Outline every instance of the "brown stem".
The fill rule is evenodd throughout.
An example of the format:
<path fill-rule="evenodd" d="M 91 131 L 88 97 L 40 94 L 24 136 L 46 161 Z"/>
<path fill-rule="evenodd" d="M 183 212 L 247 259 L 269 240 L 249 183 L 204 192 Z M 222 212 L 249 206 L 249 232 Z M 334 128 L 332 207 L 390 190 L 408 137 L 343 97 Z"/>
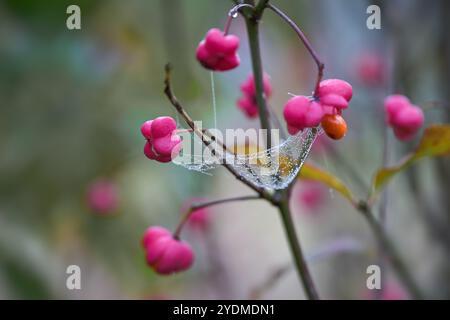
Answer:
<path fill-rule="evenodd" d="M 423 299 L 422 293 L 411 274 L 398 253 L 396 249 L 390 240 L 385 231 L 380 224 L 373 215 L 371 209 L 364 203 L 360 203 L 357 209 L 363 214 L 372 230 L 373 233 L 383 252 L 393 268 L 396 272 L 402 282 L 408 290 L 414 299 Z"/>
<path fill-rule="evenodd" d="M 321 60 L 316 52 L 313 48 L 310 42 L 304 33 L 296 23 L 286 15 L 283 11 L 272 4 L 268 3 L 266 6 L 278 15 L 292 27 L 299 37 L 307 49 L 314 60 L 316 64 L 318 69 L 318 73 L 313 95 L 317 96 L 318 92 L 319 85 L 323 77 L 324 64 Z"/>
<path fill-rule="evenodd" d="M 224 34 L 225 36 L 228 35 L 231 24 L 232 21 L 234 17 L 232 15 L 228 14 L 226 22 L 224 28 Z"/>
<path fill-rule="evenodd" d="M 176 133 L 192 133 L 195 132 L 191 129 L 178 129 L 177 128 Z M 207 133 L 205 132 L 209 129 L 202 129 L 201 131 L 204 133 Z"/>
<path fill-rule="evenodd" d="M 171 87 L 170 78 L 170 72 L 171 68 L 168 63 L 165 67 L 166 74 L 164 83 L 165 83 L 164 93 L 177 111 L 183 118 L 188 125 L 194 132 L 200 138 L 201 138 L 204 145 L 210 149 L 214 156 L 216 152 L 212 145 L 212 141 L 218 141 L 214 135 L 210 134 L 204 133 L 196 127 L 195 123 L 177 99 L 174 94 Z M 265 189 L 254 184 L 243 177 L 229 164 L 226 161 L 221 164 L 237 179 L 255 191 L 262 197 L 268 200 L 272 203 L 275 203 L 271 193 Z M 221 142 L 217 142 L 220 143 L 225 149 L 225 145 Z"/>
<path fill-rule="evenodd" d="M 245 196 L 229 198 L 222 199 L 204 202 L 198 203 L 193 203 L 186 212 L 181 219 L 174 233 L 174 238 L 179 238 L 179 234 L 180 234 L 183 227 L 193 212 L 200 209 L 212 206 L 230 202 L 244 201 L 261 199 L 261 195 L 253 195 L 249 196 Z"/>
<path fill-rule="evenodd" d="M 348 238 L 334 239 L 331 243 L 320 247 L 313 252 L 305 255 L 306 262 L 310 263 L 319 261 L 343 253 L 356 253 L 361 252 L 363 248 L 355 240 L 351 240 Z M 259 299 L 266 292 L 275 286 L 281 279 L 285 275 L 292 270 L 294 270 L 292 263 L 286 263 L 283 265 L 279 266 L 272 271 L 262 283 L 252 289 L 249 296 L 250 299 Z"/>

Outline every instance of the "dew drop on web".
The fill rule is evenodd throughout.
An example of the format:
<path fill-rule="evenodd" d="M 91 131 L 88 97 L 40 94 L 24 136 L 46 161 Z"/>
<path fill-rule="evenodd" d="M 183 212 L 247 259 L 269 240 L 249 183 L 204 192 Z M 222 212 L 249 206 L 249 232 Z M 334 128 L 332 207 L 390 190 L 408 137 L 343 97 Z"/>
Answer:
<path fill-rule="evenodd" d="M 183 146 L 180 156 L 174 159 L 173 163 L 184 167 L 190 170 L 206 173 L 216 168 L 220 165 L 220 160 L 225 161 L 240 175 L 257 186 L 270 189 L 278 190 L 286 188 L 292 180 L 296 178 L 310 151 L 313 143 L 320 132 L 318 128 L 308 128 L 288 138 L 280 144 L 267 150 L 250 152 L 242 154 L 232 154 L 226 151 L 220 159 L 215 158 L 210 152 L 205 152 L 206 148 L 198 136 L 192 136 L 187 139 L 193 141 L 194 146 L 188 144 L 188 147 Z M 184 143 L 186 138 L 182 138 Z M 219 146 L 215 146 L 216 150 Z"/>

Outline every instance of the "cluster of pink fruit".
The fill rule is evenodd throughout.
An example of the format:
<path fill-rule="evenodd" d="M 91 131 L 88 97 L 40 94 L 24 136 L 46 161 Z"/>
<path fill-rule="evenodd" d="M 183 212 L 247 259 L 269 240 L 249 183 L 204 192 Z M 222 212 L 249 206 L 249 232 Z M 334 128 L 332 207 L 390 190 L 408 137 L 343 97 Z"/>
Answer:
<path fill-rule="evenodd" d="M 289 133 L 294 134 L 306 128 L 315 127 L 322 123 L 325 132 L 333 139 L 340 139 L 345 135 L 347 128 L 345 121 L 341 116 L 342 110 L 348 107 L 348 103 L 352 96 L 352 86 L 343 80 L 333 79 L 321 81 L 319 91 L 316 97 L 311 98 L 304 96 L 297 96 L 290 99 L 286 104 L 284 110 L 284 117 L 287 123 Z M 206 68 L 215 71 L 224 71 L 236 68 L 239 64 L 239 58 L 237 52 L 239 45 L 239 38 L 233 35 L 227 35 L 223 32 L 217 29 L 211 29 L 200 43 L 197 49 L 197 58 L 202 65 Z M 258 114 L 258 108 L 255 97 L 256 92 L 254 78 L 251 74 L 241 86 L 241 91 L 243 95 L 237 102 L 237 106 L 250 118 L 255 118 Z M 264 94 L 267 99 L 272 93 L 272 88 L 269 77 L 266 73 L 263 78 Z"/>
<path fill-rule="evenodd" d="M 90 209 L 97 214 L 106 215 L 113 213 L 117 208 L 119 200 L 118 197 L 118 190 L 115 184 L 111 181 L 104 179 L 100 179 L 93 182 L 89 187 L 87 194 L 87 202 Z"/>
<path fill-rule="evenodd" d="M 386 115 L 386 121 L 393 129 L 395 136 L 400 140 L 404 141 L 412 139 L 414 136 L 422 126 L 424 122 L 424 116 L 422 111 L 419 107 L 412 105 L 408 98 L 402 95 L 390 95 L 385 99 L 384 103 Z"/>
<path fill-rule="evenodd" d="M 311 99 L 303 96 L 295 97 L 289 100 L 285 107 L 285 118 L 288 123 L 289 132 L 293 134 L 305 128 L 319 125 L 327 115 L 339 116 L 347 106 L 352 94 L 352 88 L 347 82 L 340 80 L 328 80 L 321 83 L 319 95 Z M 143 244 L 147 254 L 147 263 L 157 272 L 161 274 L 168 274 L 189 268 L 193 262 L 194 256 L 191 247 L 186 243 L 181 241 L 164 228 L 155 226 L 148 229 L 144 234 Z M 196 55 L 198 60 L 205 68 L 215 71 L 226 71 L 236 68 L 240 62 L 237 52 L 239 45 L 239 37 L 228 35 L 217 29 L 211 29 L 200 43 L 197 49 Z M 141 127 L 141 133 L 147 141 L 144 148 L 144 153 L 148 158 L 161 162 L 169 162 L 178 155 L 181 147 L 181 139 L 176 133 L 176 121 L 169 117 L 160 117 L 153 120 L 146 121 Z M 256 101 L 256 89 L 253 75 L 250 75 L 241 86 L 242 97 L 237 102 L 239 108 L 249 117 L 254 117 L 258 115 L 258 107 Z M 205 213 L 200 210 L 193 212 L 190 218 L 192 224 L 204 229 L 205 223 Z M 269 76 L 264 73 L 263 82 L 265 98 L 271 97 L 272 89 Z"/>
<path fill-rule="evenodd" d="M 146 256 L 147 264 L 156 272 L 163 275 L 170 274 L 188 269 L 193 263 L 195 256 L 191 247 L 188 243 L 179 239 L 178 236 L 174 235 L 168 230 L 159 226 L 154 226 L 148 228 L 145 232 L 142 240 L 142 244 L 146 252 Z M 189 212 L 187 222 L 191 229 L 200 233 L 205 233 L 210 225 L 209 210 L 205 208 L 198 209 L 191 212 L 188 211 L 192 203 L 206 200 L 201 198 L 192 198 L 185 202 L 181 208 L 181 213 L 185 214 Z"/>
<path fill-rule="evenodd" d="M 141 133 L 147 141 L 144 147 L 144 153 L 149 159 L 158 161 L 164 163 L 169 162 L 177 156 L 182 146 L 181 141 L 182 141 L 180 136 L 176 134 L 176 129 L 177 127 L 176 122 L 173 118 L 165 116 L 166 117 L 159 117 L 153 120 L 146 121 L 141 127 Z"/>
<path fill-rule="evenodd" d="M 288 126 L 288 130 L 290 134 L 295 134 L 303 129 L 315 127 L 321 124 L 326 134 L 333 139 L 340 139 L 346 134 L 347 128 L 345 121 L 341 116 L 342 110 L 347 108 L 353 94 L 351 85 L 347 81 L 336 79 L 329 79 L 320 82 L 318 91 L 314 97 L 301 96 L 296 96 L 288 100 L 284 108 L 283 114 Z"/>

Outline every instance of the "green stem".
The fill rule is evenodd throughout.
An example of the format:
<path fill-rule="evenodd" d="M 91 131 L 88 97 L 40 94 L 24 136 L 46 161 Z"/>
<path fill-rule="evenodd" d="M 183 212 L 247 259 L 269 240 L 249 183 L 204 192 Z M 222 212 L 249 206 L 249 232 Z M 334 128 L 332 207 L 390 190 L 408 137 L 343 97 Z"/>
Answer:
<path fill-rule="evenodd" d="M 379 211 L 379 224 L 380 228 L 384 231 L 386 230 L 386 223 L 388 204 L 388 198 L 389 194 L 386 187 L 381 194 L 381 201 Z M 386 125 L 384 128 L 383 139 L 382 165 L 383 168 L 388 166 L 389 156 L 389 129 Z M 379 251 L 379 264 L 381 269 L 383 269 L 385 262 L 385 255 L 382 246 Z M 381 298 L 383 296 L 384 288 L 383 284 L 380 289 L 377 293 L 377 298 Z M 380 276 L 381 280 L 382 285 L 385 278 L 382 272 Z"/>
<path fill-rule="evenodd" d="M 259 20 L 261 17 L 269 1 L 270 0 L 259 0 L 259 1 L 256 7 L 253 15 L 255 19 Z"/>
<path fill-rule="evenodd" d="M 259 21 L 258 16 L 252 16 L 248 17 L 246 16 L 245 18 L 249 42 L 252 64 L 253 73 L 254 77 L 256 93 L 256 101 L 258 108 L 260 121 L 261 125 L 261 129 L 266 129 L 267 133 L 266 137 L 267 149 L 271 149 L 271 132 L 270 134 L 271 127 L 269 119 L 269 115 L 264 94 L 262 65 L 260 52 L 259 35 Z"/>
<path fill-rule="evenodd" d="M 312 278 L 301 248 L 295 229 L 292 219 L 290 210 L 289 205 L 289 197 L 286 195 L 279 204 L 278 206 L 288 241 L 290 246 L 291 252 L 293 256 L 296 268 L 298 275 L 302 281 L 303 287 L 305 291 L 307 298 L 311 300 L 318 300 L 319 297 Z"/>
<path fill-rule="evenodd" d="M 382 227 L 372 214 L 371 210 L 367 207 L 362 206 L 360 210 L 366 218 L 374 234 L 386 257 L 391 264 L 393 268 L 396 272 L 402 282 L 408 290 L 414 299 L 423 299 L 423 296 L 421 292 L 414 279 L 395 248 Z"/>
<path fill-rule="evenodd" d="M 262 63 L 260 54 L 259 31 L 259 21 L 269 0 L 260 0 L 251 15 L 244 15 L 245 17 L 252 63 L 253 74 L 255 83 L 256 95 L 255 97 L 259 112 L 259 116 L 261 125 L 261 129 L 267 129 L 266 149 L 271 149 L 271 130 L 270 117 L 264 94 L 263 77 Z M 276 204 L 279 209 L 286 234 L 294 260 L 297 271 L 308 299 L 317 300 L 319 298 L 302 252 L 293 223 L 289 206 L 289 190 L 285 190 L 280 194 L 281 198 Z M 254 6 L 254 1 L 251 0 L 246 2 Z"/>

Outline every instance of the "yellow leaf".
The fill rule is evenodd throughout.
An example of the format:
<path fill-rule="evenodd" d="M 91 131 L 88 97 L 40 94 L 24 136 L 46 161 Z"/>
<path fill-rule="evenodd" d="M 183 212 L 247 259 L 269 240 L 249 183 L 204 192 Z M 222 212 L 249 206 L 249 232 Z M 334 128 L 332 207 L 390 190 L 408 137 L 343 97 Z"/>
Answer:
<path fill-rule="evenodd" d="M 380 169 L 375 174 L 372 185 L 372 193 L 371 197 L 375 196 L 390 179 L 395 175 L 408 167 L 416 161 L 423 158 L 428 157 L 444 156 L 450 154 L 450 125 L 434 125 L 427 128 L 416 150 L 403 159 L 400 163 L 394 166 Z"/>
<path fill-rule="evenodd" d="M 312 180 L 320 182 L 335 190 L 340 193 L 343 197 L 347 199 L 354 205 L 358 204 L 354 196 L 350 190 L 343 182 L 333 175 L 308 163 L 305 163 L 300 171 L 299 178 L 302 179 Z"/>
<path fill-rule="evenodd" d="M 416 160 L 422 157 L 431 156 L 442 156 L 450 154 L 450 125 L 435 125 L 427 128 L 421 141 L 417 149 L 416 149 L 414 157 Z"/>

